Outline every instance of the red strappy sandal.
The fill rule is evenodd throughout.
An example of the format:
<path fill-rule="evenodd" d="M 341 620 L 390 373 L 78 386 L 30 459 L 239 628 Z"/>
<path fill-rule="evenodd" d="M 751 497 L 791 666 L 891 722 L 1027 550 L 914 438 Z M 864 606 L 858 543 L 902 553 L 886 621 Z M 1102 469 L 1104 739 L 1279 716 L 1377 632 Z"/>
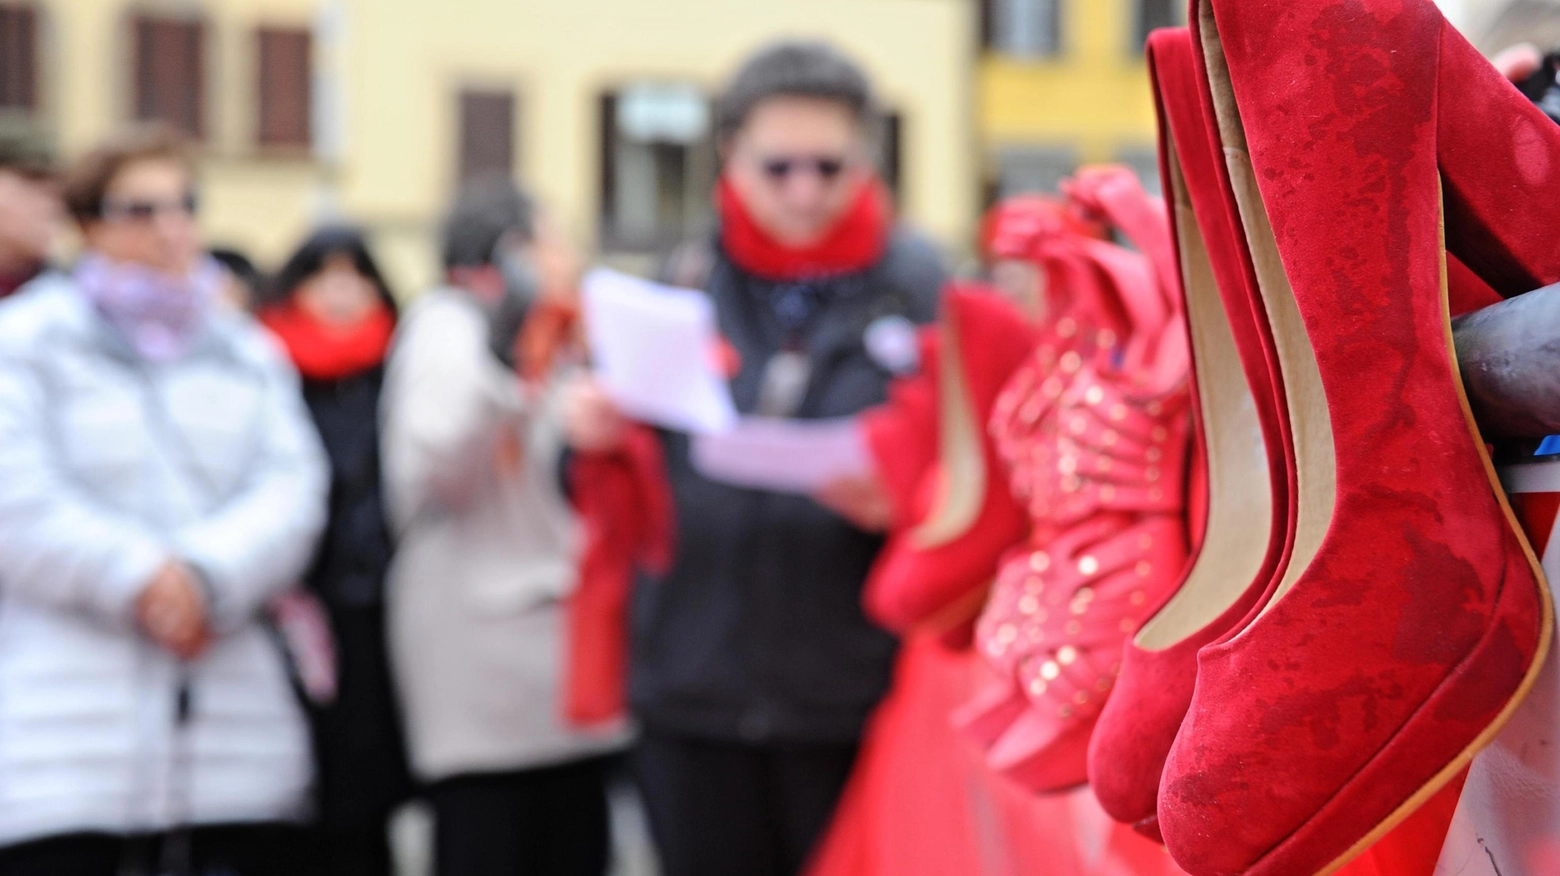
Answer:
<path fill-rule="evenodd" d="M 1104 242 L 1074 237 L 1053 239 L 1037 256 L 1046 265 L 1058 318 L 1035 355 L 1004 392 L 993 420 L 999 447 L 1012 470 L 1015 493 L 1027 503 L 1034 524 L 1029 547 L 1007 560 L 977 629 L 977 643 L 995 678 L 957 718 L 967 731 L 988 748 L 989 765 L 1037 792 L 1059 791 L 1084 782 L 1089 734 L 1119 670 L 1121 645 L 1179 576 L 1186 552 L 1184 508 L 1188 421 L 1184 337 L 1177 321 L 1179 305 L 1168 301 L 1143 258 Z M 1157 352 L 1158 359 L 1142 354 L 1131 372 L 1117 365 L 1125 349 Z"/>

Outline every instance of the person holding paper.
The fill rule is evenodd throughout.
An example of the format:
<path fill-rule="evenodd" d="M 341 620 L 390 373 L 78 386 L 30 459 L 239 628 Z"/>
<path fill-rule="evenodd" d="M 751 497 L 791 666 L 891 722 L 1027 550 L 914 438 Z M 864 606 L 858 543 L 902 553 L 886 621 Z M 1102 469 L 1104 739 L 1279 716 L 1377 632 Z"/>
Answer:
<path fill-rule="evenodd" d="M 663 431 L 667 475 L 675 507 L 675 551 L 666 574 L 641 576 L 634 598 L 630 704 L 643 732 L 634 760 L 666 876 L 790 876 L 802 867 L 830 816 L 852 766 L 866 719 L 887 686 L 895 640 L 869 623 L 860 606 L 862 585 L 879 550 L 888 506 L 879 487 L 859 478 L 829 484 L 815 497 L 737 488 L 704 478 L 690 461 L 688 435 Z M 719 233 L 699 258 L 681 258 L 680 264 L 708 264 L 707 276 L 676 278 L 708 291 L 729 356 L 732 395 L 740 414 L 813 420 L 849 417 L 883 401 L 894 374 L 915 368 L 915 325 L 931 321 L 945 273 L 930 245 L 894 224 L 889 191 L 874 170 L 878 115 L 867 78 L 853 62 L 826 44 L 785 41 L 760 50 L 726 86 L 720 109 Z M 585 380 L 572 389 L 566 415 L 574 446 L 600 451 L 626 433 L 605 390 Z"/>

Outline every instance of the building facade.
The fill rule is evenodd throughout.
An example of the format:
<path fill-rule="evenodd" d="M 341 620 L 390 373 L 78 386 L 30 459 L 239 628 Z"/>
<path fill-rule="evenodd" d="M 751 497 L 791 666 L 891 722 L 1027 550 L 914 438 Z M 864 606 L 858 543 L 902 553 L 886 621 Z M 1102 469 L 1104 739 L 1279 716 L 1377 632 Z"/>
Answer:
<path fill-rule="evenodd" d="M 716 0 L 57 0 L 0 0 L 0 116 L 23 118 L 53 136 L 65 155 L 75 154 L 124 120 L 155 118 L 178 124 L 199 139 L 202 157 L 202 222 L 213 242 L 238 246 L 273 264 L 315 223 L 341 217 L 366 224 L 399 287 L 417 289 L 436 277 L 435 237 L 440 209 L 463 179 L 486 173 L 510 173 L 530 184 L 577 238 L 613 255 L 645 257 L 710 222 L 709 186 L 715 171 L 710 106 L 718 85 L 748 51 L 777 36 L 823 37 L 859 57 L 878 83 L 890 114 L 883 164 L 900 195 L 903 214 L 952 248 L 966 242 L 978 207 L 973 113 L 975 16 L 966 0 L 789 0 L 785 4 Z"/>
<path fill-rule="evenodd" d="M 978 77 L 978 111 L 984 191 L 987 199 L 1029 191 L 1054 191 L 1057 182 L 1085 163 L 1124 162 L 1152 180 L 1158 178 L 1155 116 L 1143 51 L 1147 34 L 1155 28 L 1184 22 L 1186 0 L 978 0 L 980 57 Z"/>
<path fill-rule="evenodd" d="M 985 200 L 1026 191 L 1053 191 L 1058 181 L 1084 163 L 1119 162 L 1131 165 L 1147 179 L 1157 181 L 1156 122 L 1142 46 L 1154 28 L 1185 23 L 1187 0 L 975 0 L 979 8 L 978 120 L 981 148 L 981 172 Z M 1492 53 L 1523 38 L 1539 41 L 1546 50 L 1560 44 L 1560 0 L 1437 0 L 1443 11 L 1483 49 Z"/>

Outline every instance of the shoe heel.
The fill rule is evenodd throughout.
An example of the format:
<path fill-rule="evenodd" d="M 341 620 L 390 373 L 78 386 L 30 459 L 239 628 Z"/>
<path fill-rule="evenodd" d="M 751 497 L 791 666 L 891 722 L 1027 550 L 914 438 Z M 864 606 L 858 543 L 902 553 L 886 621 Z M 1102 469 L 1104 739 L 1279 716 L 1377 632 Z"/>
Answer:
<path fill-rule="evenodd" d="M 1560 225 L 1560 128 L 1515 88 L 1454 28 L 1447 24 L 1442 29 L 1437 84 L 1436 147 L 1442 182 L 1447 249 L 1502 296 L 1513 297 L 1560 280 L 1560 248 L 1554 244 L 1553 229 Z"/>

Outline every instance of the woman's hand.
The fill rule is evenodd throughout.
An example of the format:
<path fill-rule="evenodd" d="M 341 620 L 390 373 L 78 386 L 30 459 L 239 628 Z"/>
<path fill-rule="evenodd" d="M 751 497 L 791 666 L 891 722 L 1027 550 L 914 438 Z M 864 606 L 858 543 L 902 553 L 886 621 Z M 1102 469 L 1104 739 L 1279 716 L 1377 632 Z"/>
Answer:
<path fill-rule="evenodd" d="M 581 375 L 572 379 L 564 389 L 563 416 L 565 437 L 570 447 L 579 452 L 612 452 L 622 447 L 628 428 L 628 421 L 596 380 L 591 375 Z"/>
<path fill-rule="evenodd" d="M 135 604 L 135 615 L 138 624 L 148 637 L 166 650 L 183 660 L 191 660 L 200 656 L 210 644 L 211 638 L 204 595 L 195 574 L 181 562 L 171 560 L 162 567 L 141 592 Z"/>
<path fill-rule="evenodd" d="M 868 532 L 885 532 L 893 523 L 893 510 L 891 502 L 881 482 L 874 476 L 850 476 L 838 478 L 825 485 L 814 497 L 820 504 L 844 518 L 858 528 Z"/>

